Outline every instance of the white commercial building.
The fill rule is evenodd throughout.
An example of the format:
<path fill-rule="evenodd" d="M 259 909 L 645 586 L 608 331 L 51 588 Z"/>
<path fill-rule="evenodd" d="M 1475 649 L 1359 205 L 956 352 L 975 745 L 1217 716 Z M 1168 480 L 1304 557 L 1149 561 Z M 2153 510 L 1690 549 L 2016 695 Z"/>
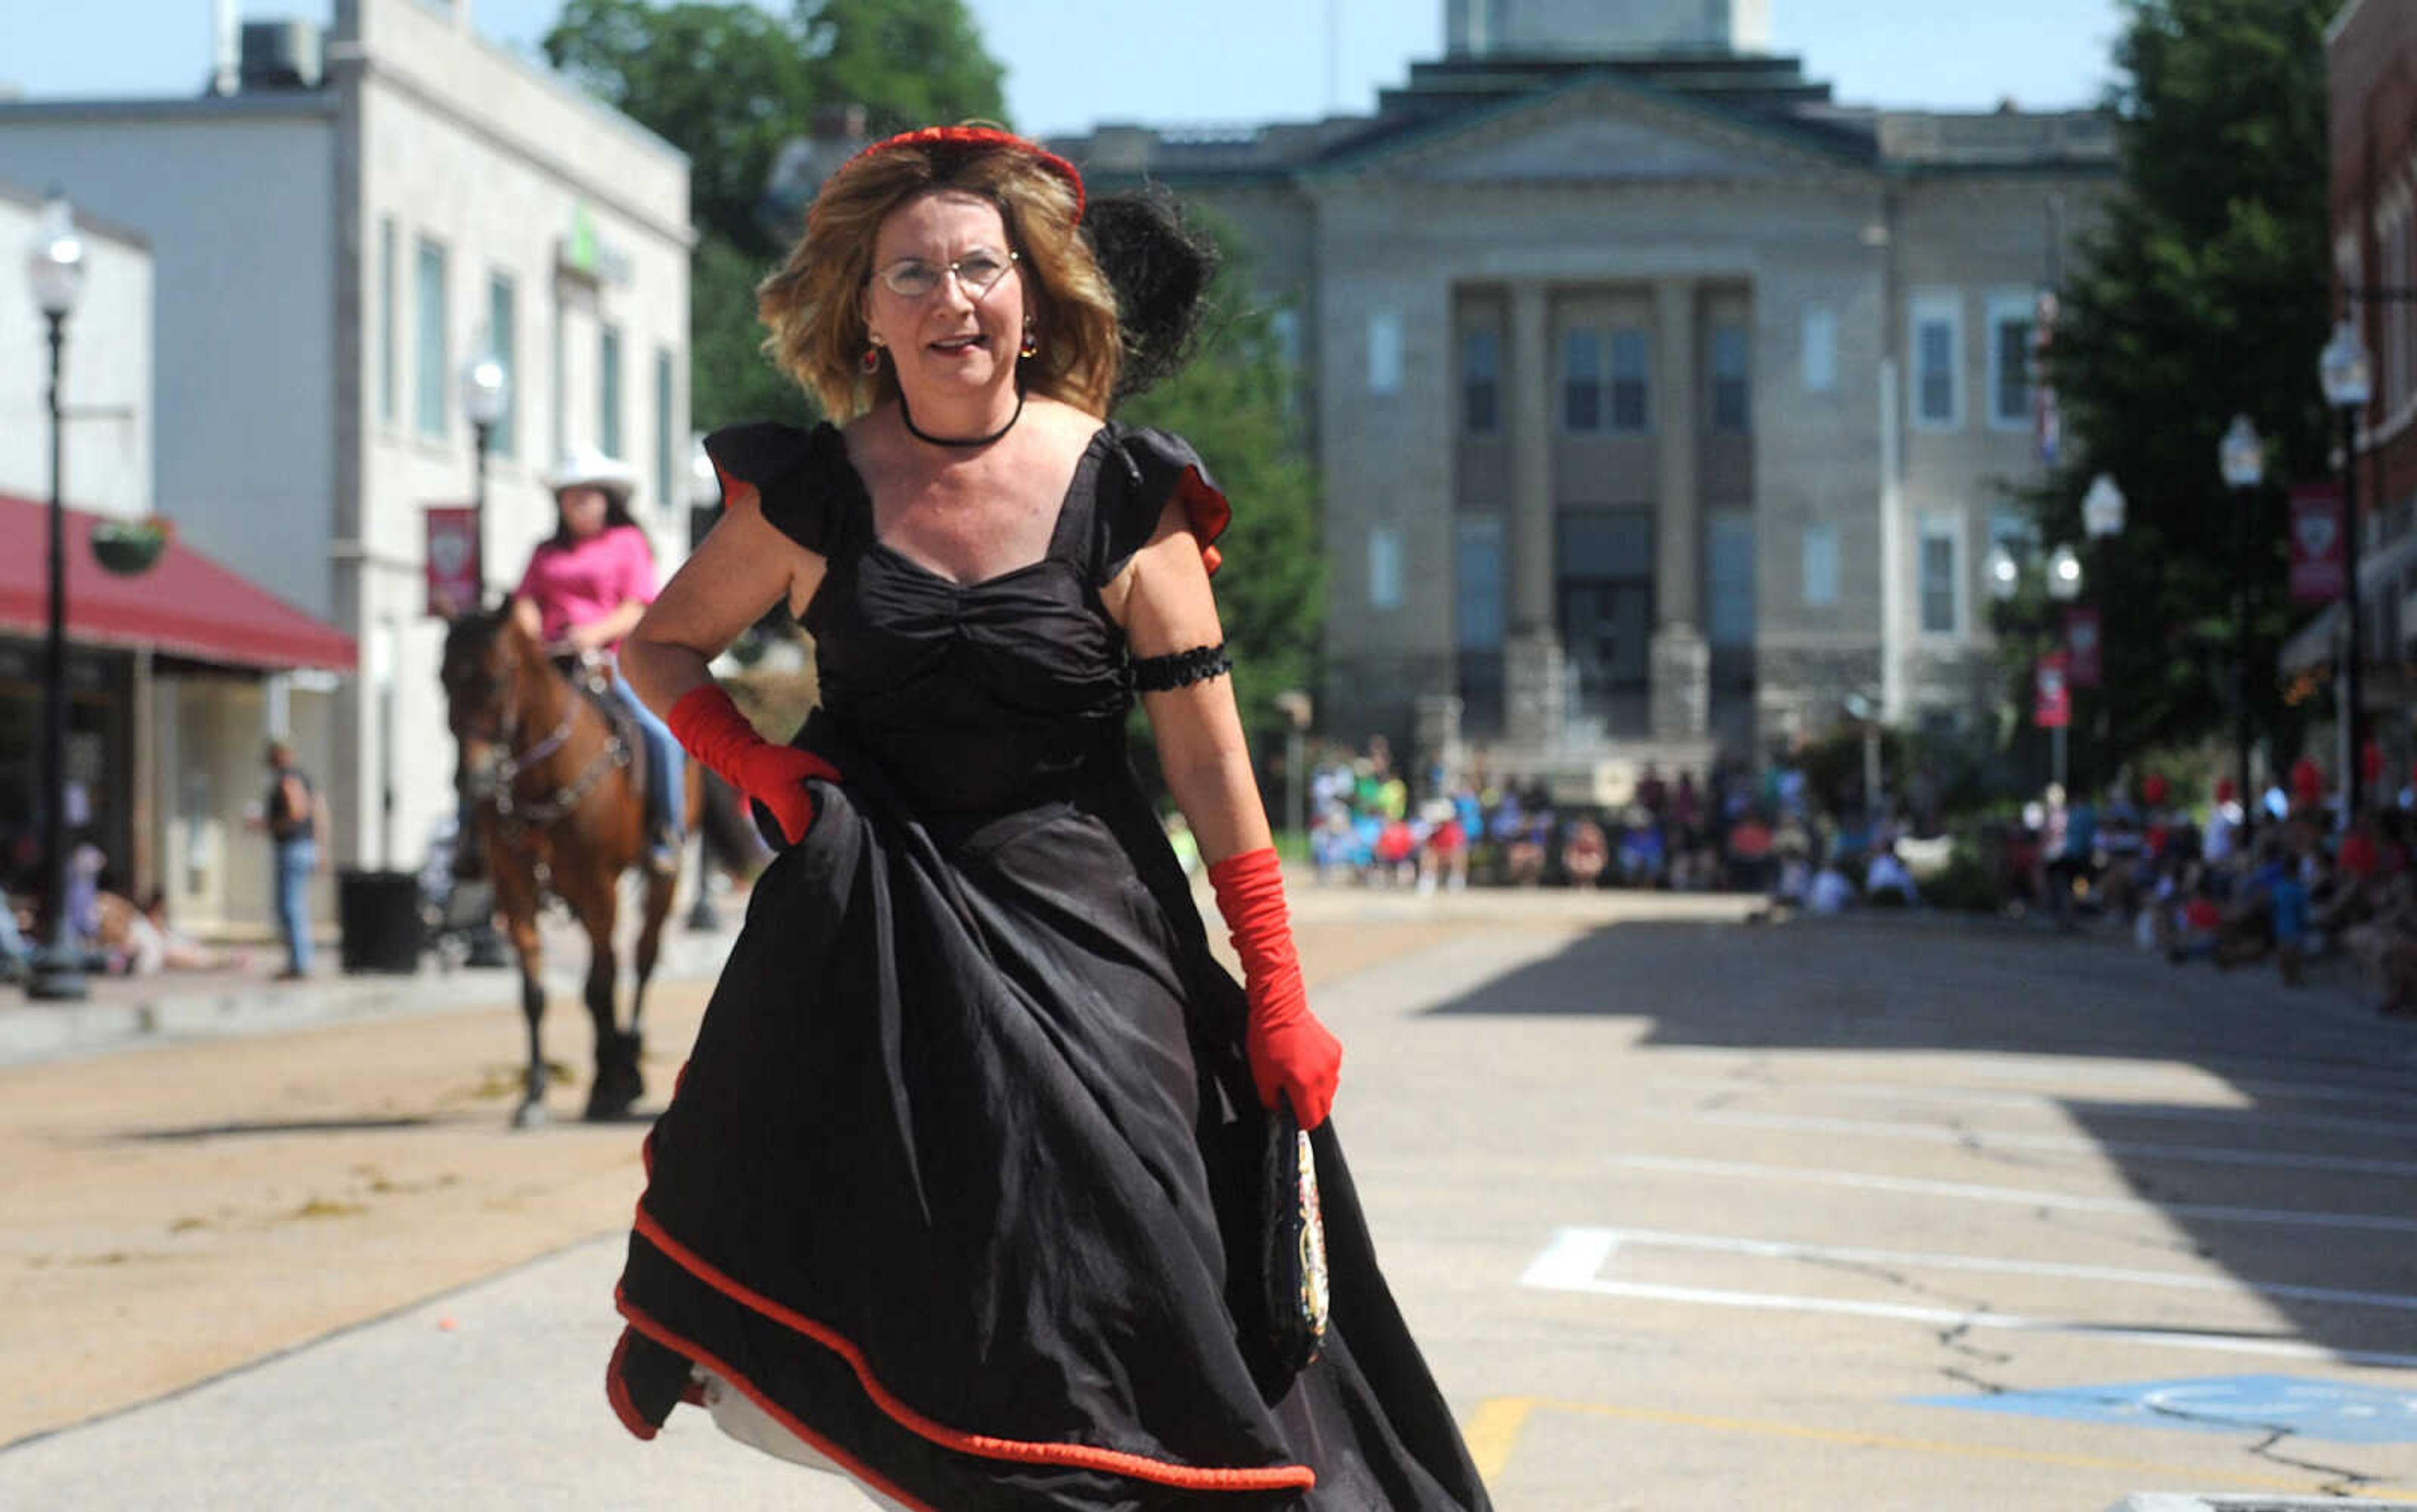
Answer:
<path fill-rule="evenodd" d="M 0 180 L 63 187 L 78 206 L 146 237 L 156 261 L 158 298 L 153 419 L 160 506 L 190 543 L 358 641 L 360 668 L 329 696 L 324 742 L 296 735 L 330 800 L 339 865 L 417 866 L 432 825 L 451 809 L 454 756 L 437 678 L 444 626 L 425 613 L 423 510 L 471 502 L 477 487 L 473 429 L 461 408 L 462 371 L 491 349 L 509 372 L 511 400 L 493 433 L 486 488 L 487 582 L 507 589 L 555 518 L 541 477 L 566 449 L 591 444 L 629 460 L 644 481 L 633 510 L 667 572 L 687 546 L 689 166 L 677 150 L 552 75 L 476 37 L 463 7 L 419 0 L 338 0 L 333 26 L 253 22 L 219 76 L 225 92 L 189 99 L 0 102 Z"/>

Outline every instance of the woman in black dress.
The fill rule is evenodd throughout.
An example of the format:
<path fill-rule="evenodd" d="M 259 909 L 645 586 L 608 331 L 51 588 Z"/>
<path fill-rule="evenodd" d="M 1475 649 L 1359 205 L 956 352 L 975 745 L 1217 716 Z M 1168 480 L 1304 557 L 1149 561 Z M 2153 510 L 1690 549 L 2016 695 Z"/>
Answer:
<path fill-rule="evenodd" d="M 1003 131 L 947 127 L 878 143 L 832 176 L 761 305 L 781 359 L 844 426 L 738 426 L 707 441 L 724 481 L 725 515 L 629 638 L 626 674 L 695 756 L 752 798 L 786 844 L 760 881 L 674 1098 L 646 1141 L 647 1176 L 617 1301 L 627 1322 L 607 1391 L 625 1426 L 647 1439 L 683 1399 L 771 1453 L 848 1473 L 885 1504 L 929 1509 L 1468 1509 L 1488 1504 L 1453 1424 L 1385 1288 L 1328 1114 L 1342 1051 L 1307 1008 L 1208 583 L 1227 504 L 1186 442 L 1102 420 L 1133 334 L 1196 298 L 1207 267 L 1178 236 L 1105 230 L 1071 164 Z M 1322 1354 L 1297 1373 L 1273 1358 L 1259 1296 L 1258 1198 L 1268 1112 L 1282 1095 L 1315 1132 L 1334 1303 Z M 707 661 L 777 601 L 813 634 L 823 703 L 790 745 L 764 741 L 708 677 Z M 1239 987 L 1213 960 L 1183 876 L 1126 762 L 1122 725 L 1137 690 L 1246 970 Z"/>

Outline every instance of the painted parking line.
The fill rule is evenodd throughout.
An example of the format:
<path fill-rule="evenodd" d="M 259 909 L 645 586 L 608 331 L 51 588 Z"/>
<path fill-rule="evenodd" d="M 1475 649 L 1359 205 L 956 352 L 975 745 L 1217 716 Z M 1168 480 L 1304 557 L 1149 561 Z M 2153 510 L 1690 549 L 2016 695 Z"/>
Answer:
<path fill-rule="evenodd" d="M 1632 1168 L 1784 1183 L 1795 1186 L 1825 1185 L 1918 1196 L 2007 1203 L 2038 1209 L 2129 1214 L 2151 1217 L 2167 1215 L 2212 1221 L 2296 1228 L 2417 1234 L 2417 1218 L 2390 1214 L 2252 1208 L 2223 1205 L 2146 1201 L 2138 1199 L 2080 1196 L 2036 1190 L 1836 1171 L 1801 1167 L 1625 1153 L 1608 1157 L 1614 1164 Z"/>
<path fill-rule="evenodd" d="M 2030 1318 L 2019 1315 L 1828 1298 L 1614 1281 L 1602 1278 L 1599 1273 L 1618 1247 L 1610 1229 L 1563 1229 L 1521 1277 L 1523 1286 L 1652 1301 L 1743 1309 L 1825 1314 L 1918 1323 L 1925 1326 L 2059 1335 L 2128 1344 L 2417 1369 L 2417 1354 L 2334 1350 L 2305 1342 L 2209 1332 L 2187 1332 L 2107 1326 L 2076 1320 Z"/>
<path fill-rule="evenodd" d="M 2417 1294 L 2354 1291 L 2281 1283 L 2253 1283 L 2210 1275 L 2086 1265 L 2061 1262 L 1802 1244 L 1618 1227 L 1565 1229 L 1561 1232 L 1609 1235 L 1614 1252 L 1622 1247 L 1651 1247 L 1842 1263 L 2045 1276 L 2176 1290 L 2198 1291 L 2339 1306 L 2417 1311 Z"/>
<path fill-rule="evenodd" d="M 2060 1112 L 2085 1111 L 2121 1121 L 2231 1123 L 2269 1128 L 2378 1135 L 2417 1141 L 2417 1121 L 2278 1112 L 2252 1105 L 2105 1103 L 2042 1092 L 1984 1091 L 1965 1088 L 1847 1082 L 1741 1080 L 1710 1077 L 1661 1077 L 1658 1085 L 1720 1092 L 1782 1093 L 1807 1096 Z"/>
<path fill-rule="evenodd" d="M 1911 1121 L 1887 1121 L 1713 1110 L 1695 1114 L 1698 1122 L 1725 1126 L 1884 1138 L 1917 1143 L 1954 1144 L 1978 1150 L 1999 1149 L 2104 1154 L 2119 1157 L 2417 1179 L 2417 1162 L 2199 1146 L 2133 1143 L 2063 1135 L 2030 1135 L 1973 1130 Z"/>
<path fill-rule="evenodd" d="M 1507 1470 L 1525 1425 L 1540 1413 L 1561 1413 L 1637 1424 L 1987 1461 L 2117 1473 L 2136 1483 L 2199 1487 L 2218 1478 L 2208 1467 L 1979 1443 L 1949 1443 L 1885 1433 L 1544 1397 L 1500 1397 L 1482 1402 L 1467 1434 L 1478 1470 L 1490 1486 Z M 2220 1473 L 2222 1489 L 2320 1493 L 2326 1484 L 2312 1476 L 2294 1479 L 2227 1468 Z M 2370 1500 L 2417 1504 L 2417 1494 L 2364 1484 L 2358 1494 Z"/>

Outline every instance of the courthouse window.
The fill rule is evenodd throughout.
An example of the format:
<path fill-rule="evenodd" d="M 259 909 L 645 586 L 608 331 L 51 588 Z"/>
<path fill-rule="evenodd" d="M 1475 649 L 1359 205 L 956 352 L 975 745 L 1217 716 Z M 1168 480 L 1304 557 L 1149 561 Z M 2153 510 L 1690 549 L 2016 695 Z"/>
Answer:
<path fill-rule="evenodd" d="M 1591 434 L 1604 429 L 1603 356 L 1601 333 L 1591 328 L 1573 328 L 1565 334 L 1563 345 L 1563 426 L 1572 434 Z"/>
<path fill-rule="evenodd" d="M 1708 641 L 1714 647 L 1748 647 L 1754 643 L 1756 625 L 1755 534 L 1753 514 L 1741 511 L 1721 511 L 1705 515 L 1707 599 L 1706 629 Z"/>
<path fill-rule="evenodd" d="M 1914 427 L 1918 430 L 1945 432 L 1960 429 L 1963 422 L 1960 377 L 1960 324 L 1958 299 L 1952 292 L 1917 296 L 1912 302 L 1909 322 L 1913 351 Z"/>
<path fill-rule="evenodd" d="M 1615 329 L 1610 336 L 1611 377 L 1610 429 L 1622 434 L 1642 434 L 1649 424 L 1649 395 L 1650 376 L 1650 345 L 1647 331 L 1636 328 Z"/>
<path fill-rule="evenodd" d="M 1368 329 L 1369 390 L 1374 395 L 1391 395 L 1400 392 L 1403 375 L 1403 328 L 1398 312 L 1380 310 L 1371 313 Z"/>
<path fill-rule="evenodd" d="M 1456 582 L 1456 624 L 1458 647 L 1465 650 L 1499 650 L 1505 640 L 1505 560 L 1503 522 L 1497 515 L 1463 518 L 1457 527 Z"/>
<path fill-rule="evenodd" d="M 1713 326 L 1711 337 L 1710 429 L 1717 433 L 1742 433 L 1749 428 L 1749 333 L 1741 324 L 1725 323 Z"/>
<path fill-rule="evenodd" d="M 1819 522 L 1806 525 L 1803 529 L 1801 557 L 1802 600 L 1807 607 L 1833 606 L 1837 602 L 1839 578 L 1839 544 L 1837 527 L 1833 523 Z"/>
<path fill-rule="evenodd" d="M 1836 313 L 1829 305 L 1808 304 L 1803 311 L 1801 345 L 1802 387 L 1805 391 L 1822 393 L 1834 391 L 1836 385 Z"/>
<path fill-rule="evenodd" d="M 1464 428 L 1471 435 L 1492 435 L 1499 429 L 1500 339 L 1497 330 L 1482 328 L 1464 331 L 1461 348 L 1462 408 Z"/>
<path fill-rule="evenodd" d="M 1369 603 L 1376 609 L 1398 609 L 1402 604 L 1404 592 L 1403 544 L 1399 529 L 1387 524 L 1371 527 L 1368 542 L 1369 560 Z"/>

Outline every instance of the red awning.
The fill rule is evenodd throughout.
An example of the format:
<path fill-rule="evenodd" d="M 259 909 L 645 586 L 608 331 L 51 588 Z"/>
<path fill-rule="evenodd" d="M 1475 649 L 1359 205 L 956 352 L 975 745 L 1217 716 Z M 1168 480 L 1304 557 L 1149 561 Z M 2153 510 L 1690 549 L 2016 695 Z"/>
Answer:
<path fill-rule="evenodd" d="M 96 516 L 67 511 L 68 632 L 70 642 L 144 648 L 197 661 L 264 669 L 318 668 L 351 671 L 357 663 L 357 642 L 190 548 L 172 542 L 151 571 L 130 577 L 104 571 L 89 549 Z M 0 632 L 43 636 L 48 631 L 48 506 L 0 493 Z"/>

